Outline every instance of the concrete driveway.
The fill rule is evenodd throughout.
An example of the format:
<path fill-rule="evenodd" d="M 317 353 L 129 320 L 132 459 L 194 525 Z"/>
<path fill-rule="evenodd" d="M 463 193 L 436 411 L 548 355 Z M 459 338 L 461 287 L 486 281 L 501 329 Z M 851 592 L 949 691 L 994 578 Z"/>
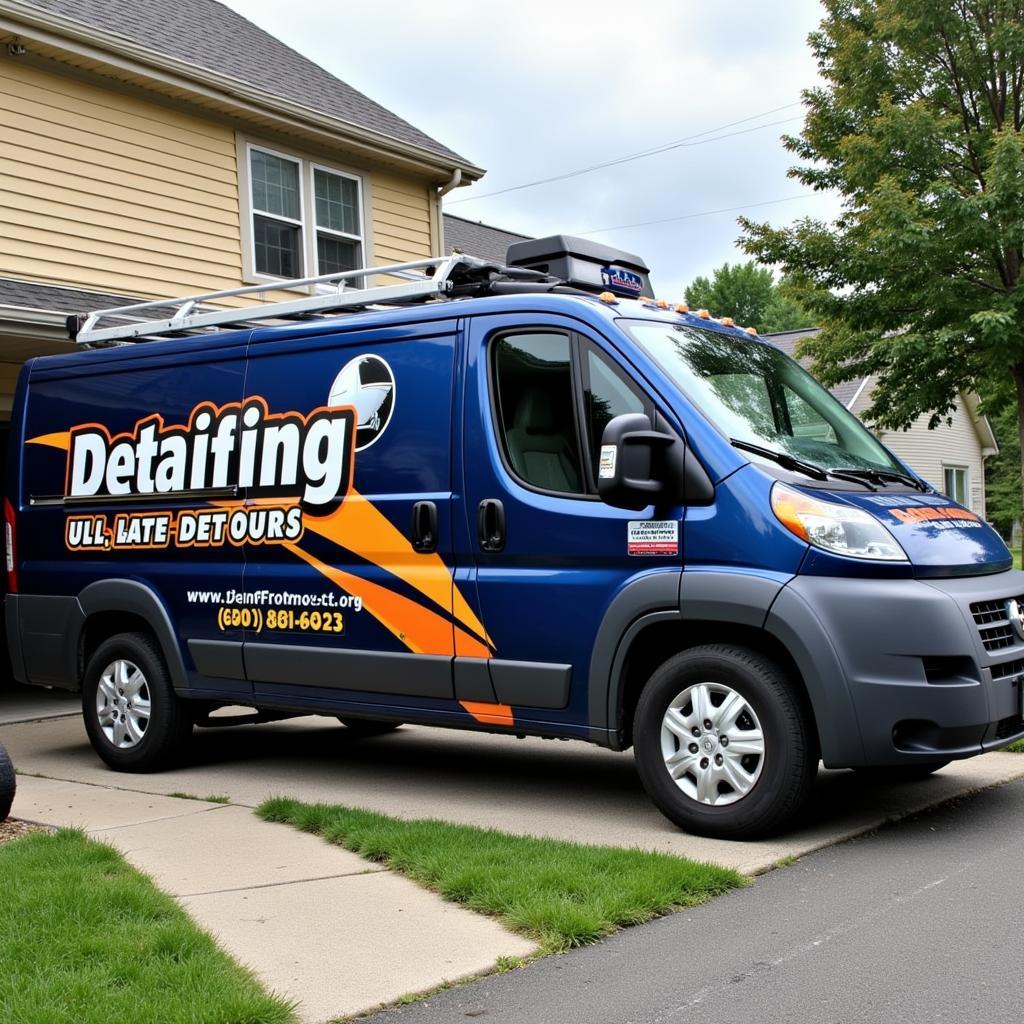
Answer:
<path fill-rule="evenodd" d="M 956 797 L 1024 775 L 1024 755 L 992 754 L 951 765 L 928 780 L 889 786 L 866 782 L 851 772 L 820 772 L 815 804 L 804 827 L 784 837 L 753 843 L 715 841 L 686 835 L 675 828 L 650 804 L 639 783 L 630 754 L 618 754 L 580 743 L 525 739 L 410 726 L 373 739 L 356 739 L 332 719 L 311 717 L 267 725 L 197 730 L 187 765 L 156 776 L 112 773 L 92 752 L 79 717 L 0 726 L 0 741 L 6 745 L 20 771 L 65 780 L 155 794 L 227 795 L 233 803 L 252 807 L 272 795 L 356 805 L 404 817 L 428 817 L 578 841 L 649 848 L 712 861 L 750 873 L 762 872 L 782 858 L 798 856 Z"/>

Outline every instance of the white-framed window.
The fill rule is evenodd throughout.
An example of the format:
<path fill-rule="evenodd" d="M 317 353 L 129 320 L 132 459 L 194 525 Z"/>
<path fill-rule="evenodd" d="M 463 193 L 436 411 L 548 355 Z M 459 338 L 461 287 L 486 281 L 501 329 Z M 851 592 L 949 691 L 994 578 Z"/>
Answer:
<path fill-rule="evenodd" d="M 245 277 L 251 280 L 310 277 L 358 268 L 364 265 L 365 230 L 362 177 L 296 154 L 282 152 L 257 143 L 247 142 L 239 147 L 239 159 L 245 163 L 240 176 L 245 227 L 243 234 Z"/>
<path fill-rule="evenodd" d="M 944 481 L 944 492 L 954 500 L 965 507 L 969 507 L 970 494 L 969 489 L 969 476 L 968 467 L 960 466 L 949 466 L 943 465 Z"/>

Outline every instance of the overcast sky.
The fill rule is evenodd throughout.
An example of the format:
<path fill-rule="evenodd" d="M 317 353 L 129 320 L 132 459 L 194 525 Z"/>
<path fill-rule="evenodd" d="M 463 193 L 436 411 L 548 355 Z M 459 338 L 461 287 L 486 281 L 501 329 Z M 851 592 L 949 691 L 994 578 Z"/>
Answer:
<path fill-rule="evenodd" d="M 737 212 L 692 216 L 744 205 L 748 215 L 782 225 L 804 215 L 829 217 L 837 210 L 832 198 L 812 194 L 785 174 L 793 161 L 779 137 L 801 125 L 800 90 L 816 83 L 816 69 L 805 40 L 822 15 L 818 0 L 517 0 L 513 3 L 431 3 L 415 0 L 362 3 L 315 0 L 228 0 L 229 5 L 342 79 L 488 171 L 479 184 L 450 193 L 445 211 L 526 234 L 580 233 L 646 258 L 658 296 L 678 300 L 687 281 L 725 262 L 746 258 L 737 247 Z M 482 199 L 474 197 L 699 135 L 756 115 L 764 115 L 713 134 L 744 133 L 684 147 L 558 182 Z M 666 223 L 625 226 L 669 219 Z"/>

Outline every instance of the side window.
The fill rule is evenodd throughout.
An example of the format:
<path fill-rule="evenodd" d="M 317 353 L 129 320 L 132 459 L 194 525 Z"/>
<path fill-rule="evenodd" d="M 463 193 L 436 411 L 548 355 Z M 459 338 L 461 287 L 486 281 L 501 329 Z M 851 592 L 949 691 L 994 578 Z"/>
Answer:
<path fill-rule="evenodd" d="M 507 458 L 514 473 L 526 483 L 544 491 L 568 494 L 583 494 L 586 490 L 581 469 L 579 435 L 576 422 L 572 374 L 571 340 L 567 334 L 554 332 L 532 332 L 502 336 L 494 345 L 494 374 L 499 421 Z"/>
<path fill-rule="evenodd" d="M 584 393 L 587 423 L 589 435 L 589 455 L 596 479 L 601 441 L 605 426 L 612 419 L 622 414 L 650 412 L 648 404 L 640 396 L 633 385 L 626 380 L 618 369 L 596 350 L 588 345 L 586 349 L 586 359 L 587 381 Z"/>

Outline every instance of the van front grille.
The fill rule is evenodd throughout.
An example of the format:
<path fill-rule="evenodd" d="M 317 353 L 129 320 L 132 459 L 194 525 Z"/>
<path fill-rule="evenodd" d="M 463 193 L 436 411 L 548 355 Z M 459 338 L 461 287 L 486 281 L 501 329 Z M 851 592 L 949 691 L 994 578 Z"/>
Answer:
<path fill-rule="evenodd" d="M 998 680 L 1015 677 L 1024 674 L 1024 660 L 1018 660 L 995 665 L 991 666 L 991 675 L 994 680 Z"/>
<path fill-rule="evenodd" d="M 1006 608 L 1007 599 L 989 600 L 971 603 L 970 610 L 978 629 L 983 645 L 987 651 L 996 651 L 1015 646 L 1019 642 L 1013 627 L 1009 620 Z M 1024 594 L 1016 599 L 1024 606 Z"/>

